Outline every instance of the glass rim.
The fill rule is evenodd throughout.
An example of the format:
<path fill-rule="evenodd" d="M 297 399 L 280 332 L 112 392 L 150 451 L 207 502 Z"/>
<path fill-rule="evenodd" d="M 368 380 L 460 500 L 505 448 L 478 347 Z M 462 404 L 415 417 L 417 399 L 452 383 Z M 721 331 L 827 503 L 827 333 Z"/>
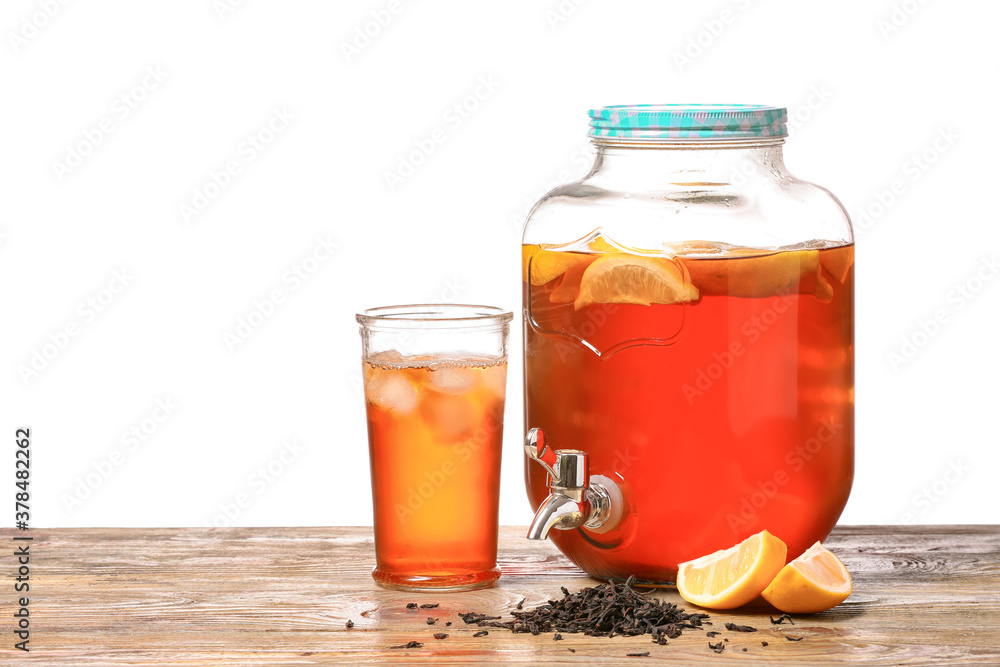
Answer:
<path fill-rule="evenodd" d="M 363 326 L 369 328 L 411 328 L 415 325 L 436 328 L 497 328 L 506 326 L 513 320 L 513 313 L 500 307 L 470 304 L 415 304 L 384 306 L 367 309 L 356 315 L 356 321 Z"/>

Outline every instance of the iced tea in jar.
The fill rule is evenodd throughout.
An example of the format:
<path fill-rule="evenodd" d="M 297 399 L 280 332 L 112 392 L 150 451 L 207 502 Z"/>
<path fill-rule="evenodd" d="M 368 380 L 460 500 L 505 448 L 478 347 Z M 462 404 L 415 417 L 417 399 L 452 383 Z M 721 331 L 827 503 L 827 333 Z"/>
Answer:
<path fill-rule="evenodd" d="M 525 426 L 544 434 L 546 454 L 572 449 L 576 468 L 585 457 L 587 469 L 580 482 L 599 480 L 590 491 L 566 493 L 555 458 L 540 466 L 543 446 L 532 444 L 524 461 L 528 496 L 536 515 L 530 537 L 550 537 L 569 558 L 597 578 L 623 578 L 633 574 L 647 584 L 672 583 L 678 563 L 724 549 L 765 528 L 788 544 L 789 561 L 829 534 L 845 506 L 852 485 L 854 455 L 853 234 L 845 209 L 829 191 L 790 175 L 781 155 L 787 132 L 785 109 L 750 105 L 638 105 L 592 109 L 590 135 L 597 152 L 593 169 L 583 180 L 552 190 L 535 206 L 524 228 L 522 254 L 525 349 Z M 578 497 L 582 512 L 570 517 L 564 497 Z"/>

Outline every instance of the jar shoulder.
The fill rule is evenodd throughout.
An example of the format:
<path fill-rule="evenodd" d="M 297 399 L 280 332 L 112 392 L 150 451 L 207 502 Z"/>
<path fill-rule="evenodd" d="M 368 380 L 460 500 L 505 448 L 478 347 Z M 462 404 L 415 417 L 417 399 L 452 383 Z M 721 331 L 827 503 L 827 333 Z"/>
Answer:
<path fill-rule="evenodd" d="M 588 178 L 561 186 L 547 193 L 533 208 L 525 223 L 523 238 L 525 244 L 569 244 L 597 232 L 627 247 L 655 248 L 664 243 L 694 240 L 725 243 L 750 247 L 779 247 L 817 241 L 840 245 L 853 242 L 853 233 L 848 213 L 835 195 L 822 186 L 787 175 L 777 178 L 739 183 L 669 184 L 663 188 L 629 191 L 609 188 L 596 179 Z"/>

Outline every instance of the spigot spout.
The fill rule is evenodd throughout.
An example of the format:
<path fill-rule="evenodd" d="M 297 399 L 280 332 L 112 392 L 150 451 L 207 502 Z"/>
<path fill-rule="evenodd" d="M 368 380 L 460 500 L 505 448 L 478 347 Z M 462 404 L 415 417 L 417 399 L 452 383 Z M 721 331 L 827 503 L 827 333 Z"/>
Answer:
<path fill-rule="evenodd" d="M 583 525 L 589 517 L 589 507 L 584 512 L 583 504 L 562 493 L 554 492 L 548 496 L 536 512 L 528 530 L 527 538 L 533 540 L 545 540 L 552 528 L 571 529 Z"/>

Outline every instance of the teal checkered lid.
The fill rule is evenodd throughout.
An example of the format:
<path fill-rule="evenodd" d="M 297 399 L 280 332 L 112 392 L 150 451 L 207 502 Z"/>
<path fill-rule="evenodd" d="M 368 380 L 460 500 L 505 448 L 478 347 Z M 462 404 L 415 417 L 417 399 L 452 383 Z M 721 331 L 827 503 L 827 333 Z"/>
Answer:
<path fill-rule="evenodd" d="M 785 108 L 757 105 L 693 104 L 651 104 L 647 105 L 616 105 L 589 110 L 590 128 L 588 135 L 593 138 L 640 140 L 679 140 L 720 141 L 787 136 L 787 112 Z"/>

